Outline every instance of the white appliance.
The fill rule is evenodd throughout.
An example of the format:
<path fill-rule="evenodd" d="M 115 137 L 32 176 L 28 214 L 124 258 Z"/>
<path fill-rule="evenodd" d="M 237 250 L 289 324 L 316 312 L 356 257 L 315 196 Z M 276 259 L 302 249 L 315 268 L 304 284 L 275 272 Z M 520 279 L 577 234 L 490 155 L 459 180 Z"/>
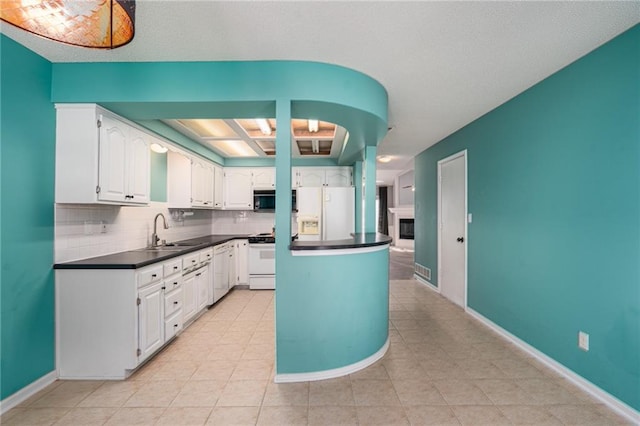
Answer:
<path fill-rule="evenodd" d="M 232 252 L 232 247 L 228 242 L 220 245 L 215 246 L 213 250 L 213 286 L 212 297 L 210 300 L 210 304 L 215 303 L 228 293 L 230 285 L 229 280 L 229 263 L 228 259 Z"/>
<path fill-rule="evenodd" d="M 297 189 L 296 201 L 297 205 L 298 240 L 303 241 L 338 240 L 350 238 L 355 228 L 355 187 L 305 187 Z"/>
<path fill-rule="evenodd" d="M 249 288 L 253 290 L 258 289 L 275 289 L 275 243 L 251 243 L 251 237 L 250 237 L 248 265 L 249 265 Z"/>

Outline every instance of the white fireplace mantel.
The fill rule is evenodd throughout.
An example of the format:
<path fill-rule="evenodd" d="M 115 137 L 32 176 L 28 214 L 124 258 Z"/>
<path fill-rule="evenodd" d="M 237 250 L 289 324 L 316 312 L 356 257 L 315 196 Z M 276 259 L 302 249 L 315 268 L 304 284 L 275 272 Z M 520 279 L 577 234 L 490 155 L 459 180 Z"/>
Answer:
<path fill-rule="evenodd" d="M 396 207 L 394 208 L 390 208 L 388 209 L 391 214 L 393 214 L 393 239 L 395 247 L 401 247 L 410 249 L 414 249 L 414 241 L 406 239 L 399 239 L 399 230 L 400 228 L 399 223 L 400 219 L 414 219 L 414 207 Z"/>

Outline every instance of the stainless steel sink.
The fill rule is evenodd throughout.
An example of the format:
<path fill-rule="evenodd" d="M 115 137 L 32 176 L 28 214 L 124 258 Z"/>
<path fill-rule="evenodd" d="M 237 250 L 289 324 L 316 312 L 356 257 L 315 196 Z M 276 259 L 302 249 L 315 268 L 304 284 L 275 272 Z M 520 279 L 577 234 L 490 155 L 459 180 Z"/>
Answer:
<path fill-rule="evenodd" d="M 176 246 L 159 246 L 155 247 L 150 247 L 139 249 L 133 250 L 136 251 L 146 251 L 150 252 L 171 251 L 181 251 L 185 248 L 177 246 Z"/>

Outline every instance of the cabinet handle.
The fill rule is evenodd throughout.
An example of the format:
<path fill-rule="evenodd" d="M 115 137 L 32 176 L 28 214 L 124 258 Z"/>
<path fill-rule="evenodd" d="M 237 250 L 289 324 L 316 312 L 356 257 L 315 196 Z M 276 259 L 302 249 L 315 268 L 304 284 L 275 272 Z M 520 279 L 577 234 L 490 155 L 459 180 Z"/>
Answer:
<path fill-rule="evenodd" d="M 178 268 L 179 267 L 175 266 L 174 265 L 173 270 L 177 270 Z"/>
<path fill-rule="evenodd" d="M 174 301 L 173 304 L 176 305 L 179 303 L 178 301 Z"/>
<path fill-rule="evenodd" d="M 167 288 L 164 286 L 160 288 L 163 290 L 164 290 Z"/>
<path fill-rule="evenodd" d="M 199 274 L 196 274 L 196 278 L 197 277 L 201 276 L 201 273 L 197 273 Z"/>
<path fill-rule="evenodd" d="M 174 328 L 179 326 L 178 325 L 178 324 L 174 324 Z"/>
<path fill-rule="evenodd" d="M 178 285 L 178 282 L 174 282 L 173 285 L 176 286 Z"/>
<path fill-rule="evenodd" d="M 152 274 L 152 278 L 156 278 L 157 276 L 157 274 Z"/>
<path fill-rule="evenodd" d="M 196 263 L 196 260 L 193 260 L 190 262 L 195 263 Z"/>

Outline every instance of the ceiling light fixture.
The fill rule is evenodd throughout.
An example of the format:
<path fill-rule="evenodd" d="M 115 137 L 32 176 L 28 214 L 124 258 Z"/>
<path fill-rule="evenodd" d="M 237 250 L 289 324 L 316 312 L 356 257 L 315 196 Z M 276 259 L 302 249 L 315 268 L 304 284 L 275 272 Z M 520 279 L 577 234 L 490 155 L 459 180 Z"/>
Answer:
<path fill-rule="evenodd" d="M 392 159 L 392 157 L 386 155 L 382 155 L 377 157 L 378 162 L 383 163 L 387 163 L 391 161 Z"/>
<path fill-rule="evenodd" d="M 162 154 L 167 152 L 168 150 L 168 148 L 160 144 L 156 143 L 152 143 L 150 146 L 150 149 L 155 152 L 158 153 Z"/>
<path fill-rule="evenodd" d="M 255 119 L 255 120 L 264 136 L 269 136 L 272 134 L 272 130 L 270 125 L 267 119 L 261 118 L 259 118 Z"/>
<path fill-rule="evenodd" d="M 60 42 L 83 47 L 112 49 L 129 43 L 134 38 L 135 8 L 135 0 L 50 0 L 46 1 L 36 0 L 1 0 L 0 5 L 0 19 L 22 29 L 41 36 Z"/>
<path fill-rule="evenodd" d="M 249 157 L 254 157 L 259 155 L 253 150 L 249 147 L 245 141 L 241 140 L 217 140 L 208 142 L 215 148 L 223 152 L 226 156 Z"/>
<path fill-rule="evenodd" d="M 318 154 L 319 152 L 319 141 L 315 139 L 313 140 L 312 141 L 312 151 L 314 154 Z"/>
<path fill-rule="evenodd" d="M 308 128 L 309 132 L 313 133 L 319 131 L 319 121 L 317 120 L 309 119 L 308 122 Z"/>

